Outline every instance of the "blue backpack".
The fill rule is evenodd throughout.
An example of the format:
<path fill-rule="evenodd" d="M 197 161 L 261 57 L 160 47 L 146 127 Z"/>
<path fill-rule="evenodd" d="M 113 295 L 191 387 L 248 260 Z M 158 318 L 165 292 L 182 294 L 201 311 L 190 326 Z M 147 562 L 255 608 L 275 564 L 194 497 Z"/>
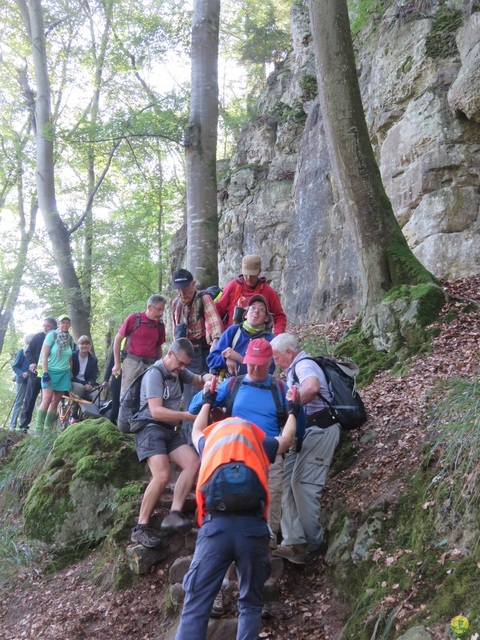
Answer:
<path fill-rule="evenodd" d="M 232 461 L 217 468 L 210 478 L 200 490 L 205 496 L 206 511 L 236 512 L 244 510 L 259 509 L 259 513 L 264 508 L 267 498 L 266 493 L 255 471 L 242 462 Z"/>

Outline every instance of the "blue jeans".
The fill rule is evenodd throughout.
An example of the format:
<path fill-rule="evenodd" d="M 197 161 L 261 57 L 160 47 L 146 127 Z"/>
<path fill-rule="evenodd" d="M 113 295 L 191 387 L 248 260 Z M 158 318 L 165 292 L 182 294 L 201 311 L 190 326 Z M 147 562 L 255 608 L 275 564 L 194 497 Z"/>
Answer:
<path fill-rule="evenodd" d="M 239 585 L 237 640 L 257 640 L 260 627 L 264 585 L 270 574 L 271 566 L 269 551 L 269 534 L 266 522 L 261 518 L 233 514 L 217 516 L 202 526 L 198 535 L 194 556 L 189 570 L 185 576 L 183 583 L 185 597 L 183 609 L 175 640 L 205 640 L 209 618 L 215 597 L 220 589 L 225 574 L 232 561 L 235 562 Z"/>

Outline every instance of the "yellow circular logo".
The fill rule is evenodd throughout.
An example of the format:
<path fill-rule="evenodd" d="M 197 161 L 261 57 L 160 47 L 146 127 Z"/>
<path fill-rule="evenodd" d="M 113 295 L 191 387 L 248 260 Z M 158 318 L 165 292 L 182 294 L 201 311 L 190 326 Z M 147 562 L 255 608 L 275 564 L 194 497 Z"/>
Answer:
<path fill-rule="evenodd" d="M 463 616 L 455 616 L 451 621 L 450 625 L 453 631 L 456 635 L 461 636 L 467 632 L 469 627 L 469 623 L 467 619 Z"/>

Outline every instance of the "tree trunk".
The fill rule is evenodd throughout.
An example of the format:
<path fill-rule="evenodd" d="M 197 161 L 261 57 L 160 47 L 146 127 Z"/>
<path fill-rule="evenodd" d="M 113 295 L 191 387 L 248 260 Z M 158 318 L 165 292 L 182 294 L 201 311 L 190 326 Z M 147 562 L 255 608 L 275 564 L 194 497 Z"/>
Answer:
<path fill-rule="evenodd" d="M 217 202 L 216 159 L 218 109 L 218 48 L 220 0 L 194 0 L 191 55 L 191 101 L 189 122 L 185 140 L 186 150 L 187 214 L 187 266 L 201 286 L 207 286 L 218 282 L 218 228 Z"/>
<path fill-rule="evenodd" d="M 88 149 L 88 200 L 85 214 L 83 248 L 83 266 L 81 280 L 82 293 L 86 308 L 91 316 L 91 308 L 92 286 L 94 232 L 93 217 L 93 200 L 92 196 L 98 188 L 96 176 L 96 156 L 95 135 L 91 135 L 91 143 Z M 92 42 L 92 52 L 95 57 L 95 81 L 89 116 L 91 131 L 95 131 L 99 116 L 100 99 L 103 73 L 107 48 L 109 42 L 112 17 L 112 0 L 105 1 L 105 24 L 101 39 L 98 56 L 95 38 L 95 30 L 92 15 L 89 16 Z"/>
<path fill-rule="evenodd" d="M 90 335 L 90 327 L 89 312 L 85 305 L 72 257 L 69 234 L 58 212 L 55 191 L 54 158 L 54 126 L 51 115 L 51 92 L 48 72 L 44 25 L 41 0 L 29 0 L 28 18 L 25 23 L 30 35 L 35 73 L 37 94 L 35 114 L 36 172 L 37 189 L 39 205 L 51 243 L 54 257 L 58 270 L 65 302 L 72 321 L 72 326 L 75 339 L 83 334 Z M 25 19 L 25 3 L 21 0 L 17 0 Z"/>
<path fill-rule="evenodd" d="M 0 309 L 0 355 L 2 353 L 6 332 L 9 324 L 12 318 L 19 296 L 26 264 L 29 245 L 35 231 L 36 221 L 38 206 L 36 202 L 33 203 L 31 208 L 28 227 L 25 214 L 24 203 L 22 172 L 20 169 L 17 187 L 18 195 L 18 205 L 20 221 L 19 225 L 20 237 L 20 244 L 16 257 L 16 263 L 11 273 L 10 280 L 8 284 L 4 282 L 2 287 L 3 291 L 2 302 Z M 21 163 L 21 157 L 18 162 Z"/>
<path fill-rule="evenodd" d="M 333 175 L 338 187 L 341 204 L 345 209 L 346 218 L 351 221 L 357 243 L 362 286 L 362 304 L 364 319 L 368 317 L 375 304 L 380 302 L 387 291 L 397 284 L 412 285 L 435 281 L 434 277 L 423 267 L 410 250 L 397 221 L 390 202 L 385 192 L 371 144 L 364 115 L 357 75 L 346 0 L 309 0 L 309 7 L 316 62 L 319 95 Z"/>

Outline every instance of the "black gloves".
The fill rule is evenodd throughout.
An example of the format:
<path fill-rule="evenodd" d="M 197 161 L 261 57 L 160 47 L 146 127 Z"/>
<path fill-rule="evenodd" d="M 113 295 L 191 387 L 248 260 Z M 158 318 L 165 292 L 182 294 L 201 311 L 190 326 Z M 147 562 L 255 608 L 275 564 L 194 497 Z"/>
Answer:
<path fill-rule="evenodd" d="M 287 403 L 287 413 L 290 415 L 294 415 L 296 419 L 299 416 L 302 406 L 299 402 L 294 402 L 290 399 Z"/>
<path fill-rule="evenodd" d="M 287 411 L 289 415 L 294 415 L 296 419 L 299 416 L 302 406 L 300 403 L 300 394 L 298 388 L 294 385 L 291 390 L 292 392 L 292 396 L 291 400 L 288 400 L 287 405 Z"/>
<path fill-rule="evenodd" d="M 206 404 L 210 404 L 212 407 L 215 402 L 217 395 L 216 391 L 212 392 L 209 389 L 208 391 L 204 391 L 202 397 L 202 405 Z"/>

